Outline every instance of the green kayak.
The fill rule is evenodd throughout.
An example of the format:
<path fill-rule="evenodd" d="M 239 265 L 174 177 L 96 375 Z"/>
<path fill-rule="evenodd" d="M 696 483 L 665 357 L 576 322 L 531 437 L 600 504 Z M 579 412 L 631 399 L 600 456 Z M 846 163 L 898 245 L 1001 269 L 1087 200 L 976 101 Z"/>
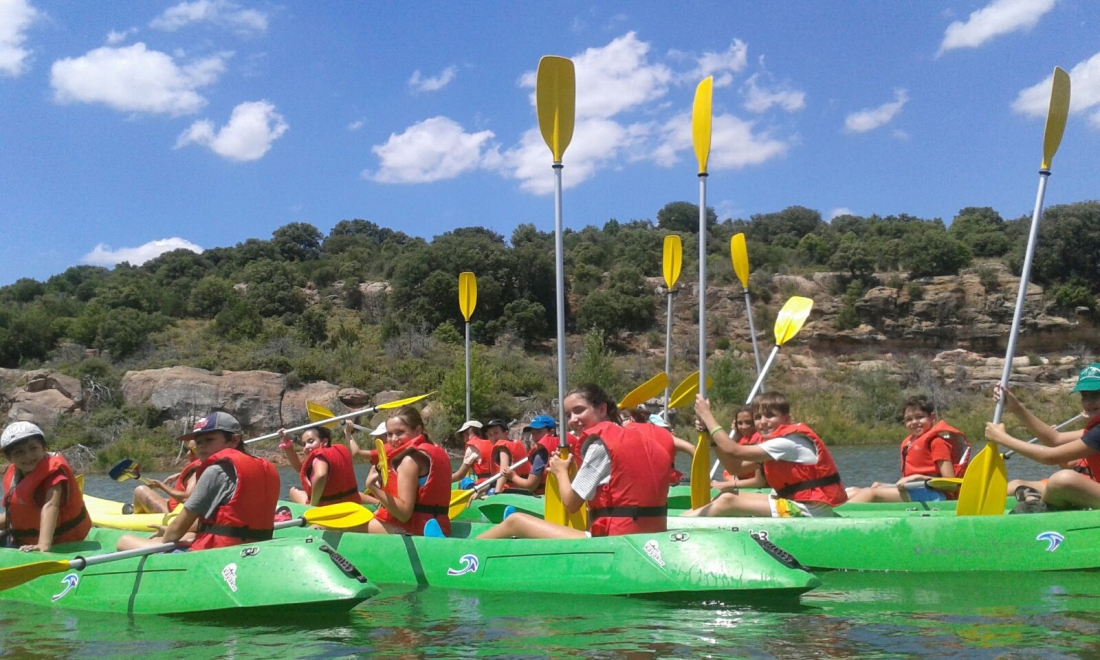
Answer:
<path fill-rule="evenodd" d="M 246 612 L 280 611 L 282 616 L 346 611 L 380 591 L 348 562 L 315 536 L 306 535 L 220 549 L 136 557 L 45 575 L 0 592 L 1 599 L 61 609 L 136 614 L 223 616 L 225 611 Z M 23 553 L 13 549 L 0 549 L 0 569 L 42 562 L 87 557 L 114 551 L 116 539 L 125 532 L 94 527 L 85 541 L 57 546 L 52 553 Z"/>
<path fill-rule="evenodd" d="M 803 569 L 785 553 L 764 540 L 725 530 L 701 530 L 568 540 L 475 540 L 470 523 L 454 522 L 451 538 L 327 532 L 320 539 L 357 565 L 369 567 L 372 579 L 378 582 L 468 590 L 589 595 L 630 595 L 685 600 L 714 600 L 736 602 L 772 597 L 792 598 L 819 585 L 819 579 Z M 298 538 L 314 531 L 299 529 L 278 530 L 276 537 Z"/>

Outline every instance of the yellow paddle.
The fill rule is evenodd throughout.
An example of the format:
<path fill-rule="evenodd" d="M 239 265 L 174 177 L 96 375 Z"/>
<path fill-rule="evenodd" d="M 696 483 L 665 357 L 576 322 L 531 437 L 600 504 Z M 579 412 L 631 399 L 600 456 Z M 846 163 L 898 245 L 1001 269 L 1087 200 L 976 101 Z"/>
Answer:
<path fill-rule="evenodd" d="M 779 349 L 799 332 L 805 323 L 813 307 L 813 299 L 793 295 L 784 305 L 777 317 L 774 327 L 775 345 L 767 360 L 759 374 L 755 383 L 746 400 L 746 404 L 750 404 L 755 397 L 778 353 Z M 709 477 L 713 478 L 717 471 L 720 461 L 715 461 L 710 470 Z M 709 502 L 709 479 L 707 496 Z"/>
<path fill-rule="evenodd" d="M 465 320 L 465 408 L 466 414 L 465 419 L 471 419 L 471 379 L 470 356 L 470 318 L 476 306 L 477 298 L 477 284 L 475 275 L 471 272 L 462 272 L 459 277 L 458 292 L 460 310 Z"/>
<path fill-rule="evenodd" d="M 673 303 L 674 287 L 680 274 L 682 263 L 682 247 L 680 237 L 674 234 L 665 236 L 663 247 L 663 274 L 667 289 L 666 337 L 665 356 L 665 374 L 671 370 L 671 336 L 673 313 Z M 668 421 L 667 414 L 667 404 L 671 400 L 667 383 L 664 390 L 664 400 L 666 405 L 665 420 Z"/>
<path fill-rule="evenodd" d="M 671 399 L 666 410 L 679 409 L 689 405 L 693 405 L 697 393 L 699 388 L 699 373 L 697 370 L 683 380 L 676 388 L 671 395 Z M 711 378 L 707 375 L 706 380 L 707 389 L 714 383 Z"/>
<path fill-rule="evenodd" d="M 426 394 L 386 403 L 358 410 L 317 421 L 311 421 L 310 423 L 289 429 L 285 429 L 286 434 L 298 433 L 305 430 L 330 423 L 344 420 L 363 415 L 370 415 L 381 410 L 391 410 L 415 403 L 434 394 L 434 391 Z M 250 444 L 280 437 L 280 433 L 278 432 L 246 440 L 244 444 Z"/>
<path fill-rule="evenodd" d="M 0 569 L 0 591 L 16 587 L 39 577 L 74 570 L 82 570 L 90 566 L 126 559 L 165 552 L 179 547 L 178 543 L 164 543 L 149 547 L 100 555 L 87 558 L 79 556 L 70 559 L 42 561 Z M 317 524 L 332 529 L 347 529 L 362 525 L 374 518 L 371 512 L 360 505 L 346 502 L 328 506 L 309 509 L 300 517 L 294 520 L 274 524 L 275 529 Z"/>
<path fill-rule="evenodd" d="M 1055 67 L 1052 79 L 1052 88 L 1044 136 L 1039 188 L 1033 213 L 1028 242 L 1020 278 L 1015 310 L 1008 343 L 1001 382 L 1003 387 L 1008 385 L 1024 305 L 1046 187 L 1052 160 L 1060 144 L 1068 114 L 1070 99 L 1070 78 L 1063 69 Z M 993 442 L 988 442 L 969 464 L 960 491 L 956 514 L 960 516 L 973 515 L 1000 515 L 1004 513 L 1004 498 L 1007 486 L 1007 473 L 1003 457 Z M 1005 401 L 1003 396 L 994 408 L 993 424 L 1000 423 Z"/>
<path fill-rule="evenodd" d="M 623 398 L 618 404 L 619 410 L 624 410 L 629 408 L 633 408 L 655 397 L 667 388 L 668 382 L 668 377 L 666 372 L 661 372 L 637 387 Z"/>
<path fill-rule="evenodd" d="M 750 272 L 745 235 L 739 232 L 731 238 L 731 259 L 735 273 L 742 286 L 745 299 L 746 311 L 754 354 L 755 362 L 758 376 L 762 369 L 753 318 L 751 299 L 748 286 Z"/>
<path fill-rule="evenodd" d="M 698 354 L 699 377 L 698 391 L 706 394 L 706 370 L 707 348 L 706 315 L 707 262 L 706 241 L 707 232 L 706 215 L 706 182 L 712 130 L 712 107 L 713 77 L 707 77 L 698 84 L 693 104 L 692 119 L 692 141 L 698 165 L 699 201 L 698 259 L 699 267 L 699 322 Z M 709 442 L 705 434 L 701 433 L 697 437 L 697 442 L 690 473 L 691 507 L 697 508 L 710 502 L 710 484 L 707 475 L 707 467 L 710 461 Z"/>
<path fill-rule="evenodd" d="M 328 408 L 318 403 L 306 400 L 307 414 L 311 422 L 322 422 L 334 418 L 336 415 Z M 339 422 L 334 421 L 322 425 L 327 428 L 332 429 L 337 427 Z M 352 425 L 358 430 L 368 432 L 372 430 L 358 424 Z"/>
<path fill-rule="evenodd" d="M 540 59 L 536 77 L 536 109 L 541 134 L 552 153 L 555 178 L 555 263 L 558 388 L 560 440 L 559 455 L 568 458 L 569 450 L 565 437 L 566 423 L 564 405 L 566 383 L 565 370 L 565 324 L 564 255 L 562 209 L 562 157 L 572 138 L 575 120 L 576 86 L 574 63 L 569 59 L 555 56 L 546 56 Z M 570 515 L 561 500 L 559 485 L 554 474 L 549 474 L 546 483 L 545 520 L 580 530 L 587 529 L 585 506 Z M 575 464 L 570 469 L 570 475 L 575 474 Z"/>
<path fill-rule="evenodd" d="M 383 488 L 388 487 L 389 477 L 389 463 L 384 442 L 379 438 L 375 438 L 375 447 L 377 455 L 377 467 Z"/>
<path fill-rule="evenodd" d="M 490 488 L 502 475 L 503 471 L 496 474 L 474 488 L 465 490 L 453 490 L 449 506 L 448 517 L 452 519 L 461 514 L 469 505 L 475 495 Z M 513 469 L 527 463 L 529 459 L 525 457 L 509 467 Z"/>

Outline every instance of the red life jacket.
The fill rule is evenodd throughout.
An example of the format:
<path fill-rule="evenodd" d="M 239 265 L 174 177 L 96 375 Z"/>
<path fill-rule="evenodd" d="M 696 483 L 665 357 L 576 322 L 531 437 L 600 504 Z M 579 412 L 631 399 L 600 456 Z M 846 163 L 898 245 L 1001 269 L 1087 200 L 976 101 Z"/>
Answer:
<path fill-rule="evenodd" d="M 432 443 L 421 435 L 403 445 L 402 454 L 406 448 L 421 452 L 428 457 L 430 464 L 426 482 L 418 488 L 412 515 L 407 522 L 402 522 L 382 505 L 377 509 L 375 518 L 412 535 L 422 536 L 427 520 L 436 519 L 444 534 L 449 536 L 451 532 L 451 523 L 449 517 L 451 486 L 450 458 L 444 449 Z M 390 462 L 389 484 L 396 484 L 398 478 L 395 466 L 405 457 L 398 455 L 397 459 Z"/>
<path fill-rule="evenodd" d="M 320 460 L 327 463 L 329 467 L 327 479 L 320 501 L 321 506 L 343 502 L 362 503 L 349 449 L 343 445 L 338 444 L 326 447 L 322 446 L 310 452 L 301 466 L 300 476 L 307 498 L 312 502 L 313 485 L 311 481 L 314 461 Z"/>
<path fill-rule="evenodd" d="M 181 471 L 173 485 L 173 489 L 180 491 L 186 491 L 186 486 L 190 477 L 201 464 L 201 461 L 196 459 L 187 464 Z M 167 502 L 168 512 L 173 511 L 180 503 L 170 497 Z"/>
<path fill-rule="evenodd" d="M 901 446 L 901 462 L 902 476 L 918 475 L 928 475 L 941 476 L 932 455 L 932 443 L 938 438 L 945 439 L 951 446 L 951 460 L 955 476 L 960 478 L 964 475 L 970 460 L 971 446 L 963 433 L 940 419 L 926 432 L 915 438 L 911 435 L 904 440 Z"/>
<path fill-rule="evenodd" d="M 586 430 L 584 447 L 597 438 L 603 441 L 611 460 L 611 471 L 609 483 L 599 487 L 589 504 L 590 530 L 593 536 L 606 536 L 665 531 L 667 527 L 667 506 L 669 467 L 674 451 L 671 435 L 664 437 L 648 437 L 633 425 L 623 428 L 611 422 L 602 422 Z"/>
<path fill-rule="evenodd" d="M 472 447 L 479 453 L 479 460 L 470 466 L 474 475 L 476 484 L 480 484 L 497 472 L 492 456 L 492 444 L 488 439 L 474 437 L 466 442 L 466 448 Z"/>
<path fill-rule="evenodd" d="M 776 493 L 777 497 L 799 501 L 813 501 L 820 502 L 836 507 L 847 500 L 847 495 L 832 457 L 824 443 L 807 425 L 799 423 L 783 425 L 777 428 L 771 437 L 778 437 L 803 435 L 813 441 L 819 458 L 815 464 L 800 464 L 788 461 L 769 460 L 763 463 L 763 473 L 768 484 Z"/>
<path fill-rule="evenodd" d="M 230 501 L 217 508 L 213 519 L 200 518 L 197 535 L 191 546 L 192 550 L 226 547 L 251 542 L 271 539 L 273 534 L 273 514 L 277 505 L 280 488 L 280 478 L 274 465 L 266 460 L 249 455 L 235 449 L 229 448 L 215 453 L 199 466 L 197 474 L 198 480 L 209 467 L 219 462 L 230 462 L 236 473 L 236 486 Z"/>
<path fill-rule="evenodd" d="M 566 443 L 569 448 L 575 463 L 579 467 L 583 458 L 583 453 L 581 449 L 581 440 L 574 435 L 566 433 Z M 536 447 L 542 446 L 548 451 L 547 457 L 558 452 L 560 440 L 558 436 L 547 436 L 540 440 Z"/>
<path fill-rule="evenodd" d="M 1082 459 L 1088 472 L 1088 476 L 1094 481 L 1100 482 L 1100 459 L 1100 453 L 1094 453 Z M 1084 430 L 1085 433 L 1100 424 L 1100 415 L 1096 415 L 1088 421 Z"/>
<path fill-rule="evenodd" d="M 626 428 L 637 427 L 637 432 L 645 438 L 649 442 L 655 443 L 661 447 L 669 446 L 673 448 L 672 455 L 672 459 L 669 465 L 669 471 L 668 480 L 670 485 L 677 485 L 683 477 L 683 473 L 676 469 L 674 464 L 675 454 L 675 447 L 672 435 L 667 429 L 647 422 L 633 422 Z"/>
<path fill-rule="evenodd" d="M 45 504 L 48 482 L 55 482 L 56 475 L 63 475 L 66 481 L 63 497 L 53 537 L 53 543 L 58 544 L 84 540 L 93 524 L 84 504 L 82 494 L 76 484 L 75 478 L 69 465 L 60 453 L 48 453 L 34 469 L 16 482 L 16 467 L 9 464 L 3 479 L 4 497 L 3 502 L 6 512 L 8 532 L 11 543 L 17 547 L 23 545 L 33 545 L 38 543 L 42 509 Z"/>
<path fill-rule="evenodd" d="M 758 432 L 754 432 L 749 438 L 741 437 L 738 442 L 741 445 L 748 445 L 759 444 L 762 440 L 760 434 Z M 737 475 L 738 480 L 744 480 L 753 478 L 756 474 L 757 468 L 752 469 Z M 727 471 L 723 469 L 723 480 L 727 481 L 731 479 L 732 475 Z"/>
<path fill-rule="evenodd" d="M 500 439 L 493 446 L 493 463 L 498 466 L 497 471 L 501 464 L 499 457 L 503 452 L 507 452 L 510 458 L 509 465 L 514 465 L 519 461 L 528 456 L 528 452 L 523 442 L 506 439 Z M 530 473 L 530 463 L 528 462 L 512 470 L 514 474 L 520 477 L 527 477 Z M 510 484 L 505 484 L 505 490 L 517 488 Z"/>

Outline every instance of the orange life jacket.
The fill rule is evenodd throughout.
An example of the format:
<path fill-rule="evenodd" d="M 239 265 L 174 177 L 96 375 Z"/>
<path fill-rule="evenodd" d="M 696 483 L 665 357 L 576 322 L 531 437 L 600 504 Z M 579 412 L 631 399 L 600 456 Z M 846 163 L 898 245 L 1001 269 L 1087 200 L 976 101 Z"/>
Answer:
<path fill-rule="evenodd" d="M 1100 482 L 1100 453 L 1094 453 L 1080 460 L 1084 461 L 1085 467 L 1088 471 L 1087 475 L 1094 481 Z M 1086 433 L 1098 425 L 1100 425 L 1100 415 L 1096 415 L 1089 420 L 1086 425 L 1084 431 Z"/>
<path fill-rule="evenodd" d="M 938 437 L 946 440 L 951 446 L 951 460 L 955 477 L 960 477 L 964 475 L 970 460 L 971 446 L 963 433 L 940 419 L 926 432 L 915 438 L 911 434 L 900 444 L 902 476 L 918 475 L 929 475 L 940 476 L 939 472 L 932 455 L 932 444 Z"/>
<path fill-rule="evenodd" d="M 232 546 L 272 538 L 274 511 L 277 505 L 280 487 L 280 478 L 274 465 L 266 460 L 249 455 L 235 449 L 229 448 L 215 453 L 199 466 L 197 475 L 199 479 L 208 468 L 219 462 L 231 463 L 236 473 L 236 485 L 233 495 L 227 503 L 217 508 L 213 519 L 200 518 L 197 535 L 190 548 L 197 550 Z"/>
<path fill-rule="evenodd" d="M 749 438 L 740 437 L 738 443 L 742 445 L 748 445 L 759 444 L 762 440 L 760 434 L 758 432 L 754 432 Z M 756 474 L 756 468 L 754 468 L 745 472 L 738 474 L 737 477 L 740 480 L 752 479 Z M 731 479 L 732 475 L 727 471 L 723 469 L 723 480 L 727 481 Z"/>
<path fill-rule="evenodd" d="M 196 459 L 187 464 L 180 472 L 176 480 L 173 485 L 173 489 L 180 491 L 186 491 L 187 483 L 190 477 L 201 464 L 201 461 Z M 173 511 L 180 503 L 169 497 L 167 504 L 169 512 Z"/>
<path fill-rule="evenodd" d="M 312 472 L 315 461 L 320 460 L 328 464 L 329 469 L 324 489 L 320 499 L 320 505 L 328 505 L 343 502 L 361 503 L 361 498 L 350 452 L 346 446 L 338 444 L 326 447 L 322 446 L 310 452 L 301 466 L 300 476 L 307 498 L 312 502 L 313 487 L 312 482 Z"/>
<path fill-rule="evenodd" d="M 528 452 L 523 442 L 506 439 L 500 439 L 493 446 L 493 461 L 499 471 L 500 462 L 499 457 L 503 452 L 507 452 L 510 458 L 509 465 L 514 465 L 519 461 L 528 456 Z M 513 473 L 520 477 L 527 477 L 530 473 L 530 462 L 513 469 Z M 517 488 L 509 484 L 505 484 L 505 490 Z"/>
<path fill-rule="evenodd" d="M 64 493 L 53 538 L 53 544 L 81 541 L 86 538 L 92 523 L 71 469 L 64 457 L 58 453 L 48 453 L 31 472 L 23 476 L 16 483 L 16 467 L 9 464 L 3 479 L 4 497 L 3 502 L 6 512 L 9 542 L 16 546 L 38 544 L 41 514 L 49 484 L 58 484 L 57 475 L 63 475 L 65 483 Z"/>
<path fill-rule="evenodd" d="M 584 447 L 597 438 L 603 442 L 611 461 L 611 472 L 608 484 L 599 487 L 589 504 L 590 530 L 593 536 L 606 536 L 665 531 L 667 527 L 667 504 L 669 467 L 674 451 L 671 435 L 667 435 L 667 439 L 647 437 L 632 425 L 624 428 L 610 422 L 602 422 L 586 430 Z"/>
<path fill-rule="evenodd" d="M 472 447 L 479 453 L 479 460 L 470 466 L 478 485 L 496 473 L 495 465 L 492 456 L 492 444 L 489 440 L 482 438 L 474 437 L 466 442 L 466 447 Z"/>
<path fill-rule="evenodd" d="M 635 422 L 630 424 L 627 428 L 636 427 L 636 431 L 650 442 L 655 443 L 661 447 L 669 446 L 673 448 L 672 453 L 672 459 L 669 464 L 669 470 L 668 481 L 670 485 L 675 485 L 679 483 L 683 477 L 683 473 L 676 469 L 674 464 L 675 454 L 675 447 L 672 435 L 669 430 L 654 424 L 646 422 Z"/>
<path fill-rule="evenodd" d="M 806 424 L 785 424 L 776 429 L 771 437 L 795 436 L 799 435 L 807 437 L 814 443 L 818 458 L 815 464 L 801 464 L 788 461 L 769 460 L 763 463 L 763 473 L 768 484 L 776 493 L 777 497 L 799 501 L 814 501 L 836 506 L 844 503 L 848 498 L 832 457 L 824 443 Z"/>
<path fill-rule="evenodd" d="M 424 527 L 428 520 L 436 519 L 444 534 L 449 536 L 451 532 L 451 523 L 448 514 L 451 494 L 450 467 L 450 459 L 444 449 L 432 443 L 421 435 L 402 446 L 401 453 L 408 449 L 419 451 L 428 457 L 430 464 L 426 482 L 418 488 L 412 515 L 407 522 L 401 522 L 383 506 L 378 507 L 376 518 L 409 534 L 419 536 L 423 535 Z M 390 484 L 396 484 L 398 478 L 396 468 L 401 459 L 400 454 L 395 454 L 396 458 L 390 461 Z"/>

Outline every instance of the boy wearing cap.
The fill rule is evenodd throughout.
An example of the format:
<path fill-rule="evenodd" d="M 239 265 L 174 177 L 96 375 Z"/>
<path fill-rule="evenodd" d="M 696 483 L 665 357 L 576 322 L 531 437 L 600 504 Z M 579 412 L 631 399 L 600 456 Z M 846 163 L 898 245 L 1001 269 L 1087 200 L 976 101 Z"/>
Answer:
<path fill-rule="evenodd" d="M 48 452 L 42 430 L 34 423 L 18 421 L 9 425 L 0 436 L 0 447 L 9 463 L 3 477 L 3 504 L 6 512 L 0 514 L 0 535 L 5 545 L 18 548 L 24 552 L 40 551 L 48 552 L 54 544 L 80 541 L 86 537 L 91 527 L 91 521 L 71 468 L 61 454 Z"/>
<path fill-rule="evenodd" d="M 1088 420 L 1084 429 L 1076 431 L 1059 431 L 1037 418 L 1020 403 L 1011 391 L 999 384 L 994 389 L 994 400 L 998 402 L 1003 395 L 1005 402 L 1005 410 L 1013 414 L 1041 440 L 1041 445 L 1030 444 L 1007 434 L 1003 423 L 987 423 L 985 436 L 988 440 L 1043 464 L 1054 465 L 1083 461 L 1089 472 L 1088 476 L 1073 469 L 1062 469 L 1049 478 L 1039 502 L 1025 502 L 1028 506 L 1021 508 L 1022 512 L 1037 512 L 1055 508 L 1100 508 L 1100 484 L 1096 480 L 1100 472 L 1100 363 L 1093 363 L 1081 370 L 1072 392 L 1080 393 L 1083 414 Z"/>
<path fill-rule="evenodd" d="M 239 422 L 232 416 L 223 412 L 214 412 L 196 422 L 192 433 L 179 437 L 180 441 L 194 440 L 197 456 L 202 462 L 197 471 L 197 480 L 193 491 L 176 517 L 163 531 L 162 538 L 145 538 L 134 535 L 123 535 L 117 542 L 117 549 L 125 550 L 151 546 L 164 542 L 175 542 L 190 538 L 192 527 L 198 524 L 190 546 L 192 550 L 230 546 L 272 538 L 274 513 L 281 485 L 278 472 L 271 463 L 246 453 Z"/>
<path fill-rule="evenodd" d="M 544 495 L 545 481 L 545 471 L 551 454 L 556 452 L 558 448 L 558 439 L 554 434 L 556 422 L 550 415 L 537 415 L 528 425 L 523 428 L 523 432 L 529 434 L 532 447 L 528 455 L 529 460 L 528 465 L 529 469 L 526 474 L 520 475 L 504 465 L 501 469 L 503 479 L 509 486 L 527 490 L 536 495 Z"/>
<path fill-rule="evenodd" d="M 451 482 L 461 481 L 468 473 L 472 472 L 475 485 L 483 482 L 496 472 L 492 457 L 492 443 L 483 436 L 483 424 L 475 420 L 467 420 L 455 434 L 458 439 L 464 442 L 466 449 L 462 464 L 451 476 Z"/>

